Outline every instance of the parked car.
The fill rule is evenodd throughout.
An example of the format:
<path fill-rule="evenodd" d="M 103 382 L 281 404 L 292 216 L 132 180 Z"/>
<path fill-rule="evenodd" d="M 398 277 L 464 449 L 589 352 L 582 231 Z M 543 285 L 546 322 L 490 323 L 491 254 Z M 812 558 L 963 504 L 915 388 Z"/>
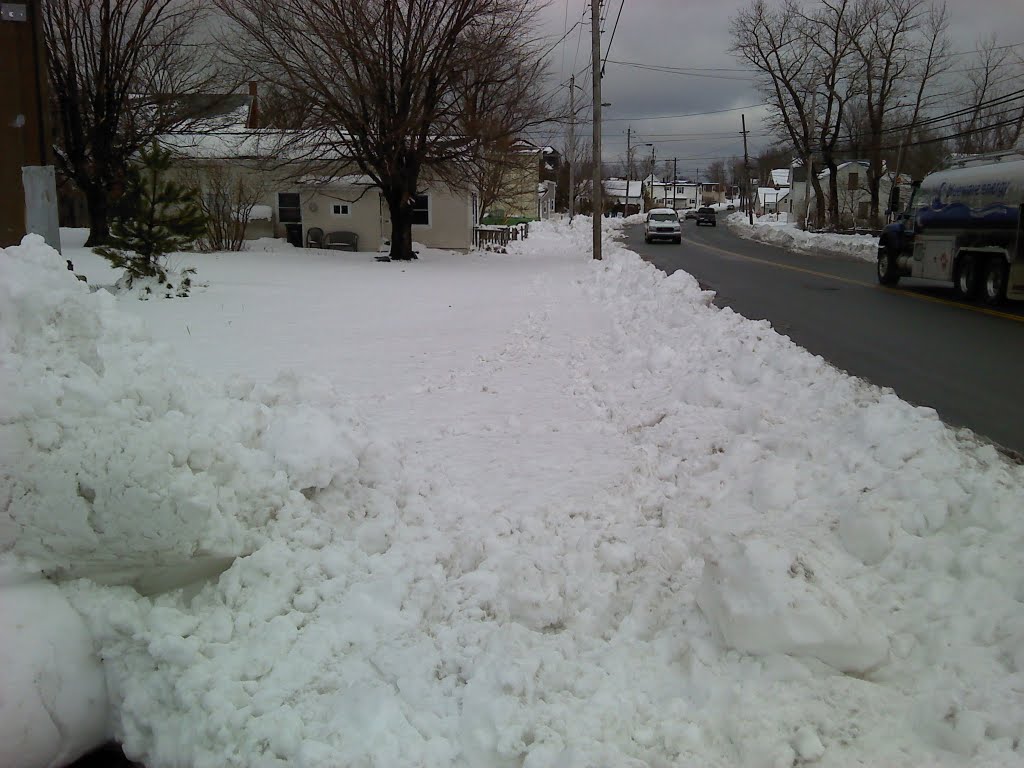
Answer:
<path fill-rule="evenodd" d="M 646 217 L 644 233 L 645 242 L 650 243 L 655 240 L 670 240 L 677 244 L 681 243 L 681 224 L 676 211 L 670 208 L 656 208 L 649 211 Z"/>
<path fill-rule="evenodd" d="M 735 211 L 735 205 L 733 204 L 729 204 L 725 207 L 727 211 Z"/>
<path fill-rule="evenodd" d="M 697 215 L 696 209 L 687 209 L 685 212 L 685 219 L 689 220 L 690 219 L 696 219 Z"/>
<path fill-rule="evenodd" d="M 699 227 L 702 224 L 709 224 L 712 226 L 717 226 L 717 219 L 715 210 L 710 207 L 703 207 L 698 210 L 696 216 L 696 223 Z"/>

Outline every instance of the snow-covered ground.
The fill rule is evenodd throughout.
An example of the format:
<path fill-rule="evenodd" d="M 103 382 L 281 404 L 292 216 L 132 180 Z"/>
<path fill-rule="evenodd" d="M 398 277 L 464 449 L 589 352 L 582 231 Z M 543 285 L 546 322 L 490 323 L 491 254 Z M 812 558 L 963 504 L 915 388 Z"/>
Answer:
<path fill-rule="evenodd" d="M 20 600 L 24 620 L 4 623 L 0 765 L 48 765 L 45 748 L 113 735 L 149 767 L 511 766 L 565 768 L 608 766 L 1007 766 L 1024 764 L 1024 469 L 923 409 L 830 367 L 769 327 L 716 307 L 688 274 L 664 275 L 612 241 L 620 222 L 608 221 L 604 261 L 589 259 L 590 219 L 539 224 L 507 253 L 463 255 L 423 250 L 415 263 L 375 263 L 371 254 L 275 249 L 180 258 L 200 271 L 192 298 L 148 301 L 88 289 L 42 244 L 7 249 L 0 260 L 3 497 L 1 597 Z M 65 231 L 66 254 L 95 288 L 117 278 Z M 92 641 L 105 679 L 82 661 Z"/>
<path fill-rule="evenodd" d="M 810 232 L 799 229 L 795 222 L 790 222 L 787 213 L 771 214 L 755 217 L 751 226 L 747 213 L 737 211 L 728 215 L 727 222 L 736 233 L 743 237 L 768 243 L 799 252 L 820 255 L 840 255 L 874 262 L 877 257 L 878 237 L 867 234 L 857 234 L 851 235 L 822 232 Z"/>

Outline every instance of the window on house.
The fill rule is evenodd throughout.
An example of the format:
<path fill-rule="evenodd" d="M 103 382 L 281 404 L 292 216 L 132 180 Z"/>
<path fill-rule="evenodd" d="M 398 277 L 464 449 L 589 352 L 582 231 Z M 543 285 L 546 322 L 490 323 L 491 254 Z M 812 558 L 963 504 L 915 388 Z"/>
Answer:
<path fill-rule="evenodd" d="M 412 208 L 412 225 L 430 226 L 429 205 L 429 195 L 424 194 L 414 196 Z"/>
<path fill-rule="evenodd" d="M 300 200 L 300 195 L 297 193 L 278 193 L 278 217 L 280 222 L 285 223 L 302 222 Z"/>
<path fill-rule="evenodd" d="M 350 215 L 350 205 L 347 203 L 333 203 L 331 207 L 332 214 L 336 216 L 346 216 Z"/>
<path fill-rule="evenodd" d="M 848 173 L 848 190 L 855 190 L 859 189 L 859 173 Z"/>
<path fill-rule="evenodd" d="M 861 201 L 858 205 L 858 219 L 866 219 L 869 214 L 869 201 Z"/>

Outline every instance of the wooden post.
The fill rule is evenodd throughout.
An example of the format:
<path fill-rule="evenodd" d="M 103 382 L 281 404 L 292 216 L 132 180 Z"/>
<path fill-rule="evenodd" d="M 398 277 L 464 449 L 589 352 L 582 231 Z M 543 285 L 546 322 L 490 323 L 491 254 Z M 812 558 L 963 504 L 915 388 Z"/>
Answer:
<path fill-rule="evenodd" d="M 601 133 L 601 78 L 600 55 L 600 0 L 591 0 L 592 42 L 593 116 L 593 130 L 592 135 L 593 151 L 592 196 L 593 208 L 592 212 L 593 232 L 593 259 L 602 260 L 602 250 L 601 246 L 603 207 Z"/>
<path fill-rule="evenodd" d="M 569 188 L 568 192 L 569 202 L 569 214 L 570 222 L 572 222 L 575 211 L 575 169 L 576 157 L 575 153 L 576 149 L 575 140 L 575 108 L 574 104 L 575 78 L 574 74 L 570 76 L 570 115 L 568 144 L 569 146 Z"/>
<path fill-rule="evenodd" d="M 749 224 L 753 227 L 753 202 L 750 193 L 750 183 L 749 160 L 747 145 L 747 131 L 745 127 L 745 115 L 741 113 L 741 119 L 744 149 L 744 170 L 746 178 L 744 187 L 747 189 L 747 196 L 748 218 Z"/>
<path fill-rule="evenodd" d="M 26 231 L 26 204 L 22 173 L 23 167 L 50 165 L 52 139 L 49 124 L 47 78 L 42 23 L 42 0 L 23 0 L 15 3 L 3 3 L 4 13 L 0 20 L 0 71 L 4 80 L 0 94 L 0 247 L 19 244 Z"/>

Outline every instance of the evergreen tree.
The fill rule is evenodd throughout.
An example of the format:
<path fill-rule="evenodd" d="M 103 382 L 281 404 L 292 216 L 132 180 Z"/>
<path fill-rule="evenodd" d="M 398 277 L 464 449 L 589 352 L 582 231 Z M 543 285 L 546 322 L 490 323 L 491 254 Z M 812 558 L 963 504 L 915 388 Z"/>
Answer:
<path fill-rule="evenodd" d="M 111 227 L 111 236 L 107 245 L 95 248 L 95 252 L 105 257 L 116 267 L 126 269 L 127 283 L 130 287 L 134 279 L 152 277 L 171 288 L 167 278 L 165 259 L 167 254 L 187 249 L 205 233 L 205 218 L 201 208 L 198 190 L 184 186 L 167 177 L 172 165 L 173 154 L 153 141 L 151 147 L 140 152 L 139 162 L 129 168 L 125 189 Z M 182 282 L 178 295 L 188 295 L 189 269 Z"/>

